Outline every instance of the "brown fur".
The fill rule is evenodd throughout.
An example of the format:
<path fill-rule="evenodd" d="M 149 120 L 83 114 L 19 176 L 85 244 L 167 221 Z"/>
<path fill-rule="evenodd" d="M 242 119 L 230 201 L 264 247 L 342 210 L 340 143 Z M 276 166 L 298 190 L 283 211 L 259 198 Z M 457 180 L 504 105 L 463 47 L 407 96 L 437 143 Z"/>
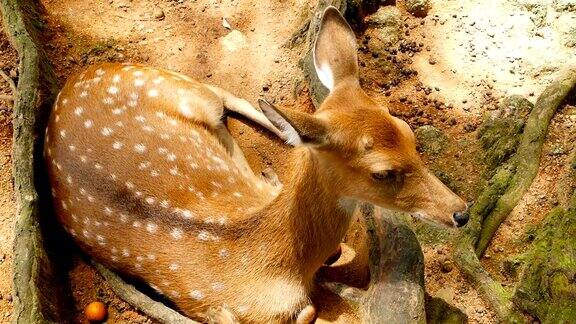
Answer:
<path fill-rule="evenodd" d="M 302 309 L 301 319 L 313 319 L 315 311 L 308 298 L 316 271 L 337 248 L 351 220 L 342 201 L 351 198 L 369 201 L 382 206 L 407 211 L 423 212 L 435 219 L 451 225 L 451 213 L 465 208 L 464 203 L 426 171 L 415 150 L 414 137 L 408 126 L 372 101 L 358 86 L 355 50 L 351 50 L 350 29 L 329 8 L 318 41 L 330 30 L 334 46 L 322 45 L 317 56 L 339 72 L 331 94 L 315 115 L 278 110 L 280 118 L 293 126 L 276 130 L 243 100 L 238 108 L 284 138 L 296 137 L 306 144 L 296 147 L 287 159 L 289 179 L 282 190 L 263 181 L 239 165 L 219 139 L 223 106 L 239 102 L 228 94 L 168 71 L 135 65 L 107 64 L 90 68 L 69 80 L 58 97 L 47 129 L 45 153 L 58 218 L 64 227 L 90 256 L 124 274 L 138 278 L 169 298 L 186 315 L 202 319 L 207 309 L 223 307 L 230 310 L 243 322 L 283 322 L 295 319 Z M 383 180 L 374 180 L 372 174 L 387 171 L 395 176 Z M 276 108 L 264 107 L 269 113 Z"/>

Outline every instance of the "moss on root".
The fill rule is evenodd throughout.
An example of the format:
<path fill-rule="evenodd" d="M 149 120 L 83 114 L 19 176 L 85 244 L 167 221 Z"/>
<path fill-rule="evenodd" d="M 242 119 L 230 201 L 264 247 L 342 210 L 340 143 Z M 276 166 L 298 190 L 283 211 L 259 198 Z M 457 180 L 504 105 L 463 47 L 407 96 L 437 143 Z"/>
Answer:
<path fill-rule="evenodd" d="M 531 111 L 522 130 L 522 134 L 516 139 L 521 128 L 521 120 L 493 121 L 491 125 L 481 131 L 480 135 L 483 145 L 492 152 L 488 157 L 490 163 L 507 161 L 495 170 L 487 186 L 471 209 L 469 223 L 461 234 L 455 239 L 455 261 L 462 272 L 478 290 L 503 322 L 522 322 L 523 318 L 512 303 L 512 295 L 483 268 L 479 260 L 488 246 L 494 234 L 501 224 L 525 193 L 536 175 L 538 170 L 542 148 L 549 124 L 558 107 L 576 83 L 576 74 L 572 67 L 563 71 L 559 78 L 546 88 Z M 504 104 L 504 108 L 519 107 L 517 116 L 523 117 L 523 110 L 528 111 L 530 106 L 520 99 L 515 98 L 516 105 Z M 553 283 L 564 283 L 565 279 L 554 277 Z M 500 138 L 512 135 L 512 139 Z M 507 158 L 513 150 L 515 154 Z"/>
<path fill-rule="evenodd" d="M 462 324 L 468 322 L 468 317 L 461 311 L 457 307 L 452 306 L 441 298 L 434 298 L 427 295 L 426 306 L 426 319 L 427 323 L 432 324 Z"/>
<path fill-rule="evenodd" d="M 524 260 L 525 268 L 513 299 L 516 304 L 523 310 L 538 318 L 543 323 L 572 323 L 576 322 L 576 208 L 567 209 L 557 208 L 548 214 L 532 246 Z"/>

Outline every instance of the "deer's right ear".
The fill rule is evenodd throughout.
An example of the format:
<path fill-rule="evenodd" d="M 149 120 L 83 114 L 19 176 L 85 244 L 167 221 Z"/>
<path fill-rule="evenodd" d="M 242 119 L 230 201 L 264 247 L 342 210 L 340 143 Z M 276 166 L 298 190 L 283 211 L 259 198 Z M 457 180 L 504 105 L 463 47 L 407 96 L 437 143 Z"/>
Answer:
<path fill-rule="evenodd" d="M 326 140 L 327 126 L 324 121 L 320 120 L 312 115 L 294 110 L 280 109 L 262 99 L 258 99 L 258 103 L 264 114 L 275 127 L 279 129 L 287 143 L 293 146 L 304 144 L 320 145 L 324 144 Z"/>
<path fill-rule="evenodd" d="M 315 43 L 313 51 L 313 59 L 316 72 L 323 85 L 332 91 L 337 84 L 345 79 L 350 78 L 358 80 L 357 43 L 355 35 L 351 28 L 339 11 L 334 6 L 329 6 L 324 11 L 320 27 Z"/>

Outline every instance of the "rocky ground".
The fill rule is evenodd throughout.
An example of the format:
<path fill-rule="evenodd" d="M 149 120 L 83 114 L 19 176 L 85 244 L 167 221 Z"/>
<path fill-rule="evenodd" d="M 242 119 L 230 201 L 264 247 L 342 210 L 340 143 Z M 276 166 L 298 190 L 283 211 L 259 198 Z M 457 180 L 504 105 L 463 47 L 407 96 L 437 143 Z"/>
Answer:
<path fill-rule="evenodd" d="M 486 118 L 497 118 L 507 110 L 502 100 L 511 95 L 520 94 L 533 102 L 541 91 L 576 54 L 576 0 L 532 0 L 465 1 L 459 0 L 398 0 L 395 5 L 386 5 L 366 18 L 365 30 L 358 29 L 362 85 L 371 96 L 396 115 L 406 120 L 416 132 L 423 158 L 431 169 L 448 185 L 468 201 L 474 200 L 485 183 L 489 171 L 478 138 L 478 128 Z M 315 1 L 162 0 L 142 1 L 116 0 L 77 1 L 41 0 L 44 7 L 44 28 L 45 46 L 60 81 L 85 66 L 100 61 L 134 61 L 172 69 L 189 75 L 201 81 L 219 85 L 253 102 L 262 95 L 279 104 L 306 111 L 314 110 L 298 61 L 304 55 L 305 45 L 290 47 L 284 45 L 308 17 L 315 6 Z M 505 261 L 530 247 L 526 237 L 551 208 L 566 201 L 561 185 L 576 138 L 576 107 L 565 103 L 554 117 L 545 144 L 539 173 L 528 192 L 499 230 L 482 261 L 491 274 L 508 286 L 518 279 L 505 271 Z M 494 323 L 494 315 L 475 290 L 456 269 L 451 258 L 452 247 L 444 237 L 436 237 L 432 226 L 418 232 L 426 257 L 426 291 L 464 313 L 472 323 Z M 78 322 L 84 320 L 81 312 L 87 303 L 96 299 L 104 300 L 110 307 L 112 321 L 145 323 L 151 321 L 117 298 L 83 258 L 75 256 L 70 275 Z M 256 172 L 272 165 L 282 179 L 282 157 L 287 148 L 268 135 L 238 120 L 230 120 L 229 125 Z M 13 204 L 9 174 L 10 144 L 9 102 L 0 102 L 0 196 L 0 242 L 11 242 Z M 10 317 L 10 243 L 0 243 L 0 285 L 0 322 Z M 325 296 L 320 321 L 345 323 L 355 320 L 355 315 L 340 302 Z M 16 63 L 15 52 L 1 39 L 1 69 L 10 75 Z M 354 251 L 346 250 L 344 261 L 354 259 Z M 0 83 L 0 93 L 9 93 L 7 85 Z M 418 230 L 420 221 L 410 220 Z"/>

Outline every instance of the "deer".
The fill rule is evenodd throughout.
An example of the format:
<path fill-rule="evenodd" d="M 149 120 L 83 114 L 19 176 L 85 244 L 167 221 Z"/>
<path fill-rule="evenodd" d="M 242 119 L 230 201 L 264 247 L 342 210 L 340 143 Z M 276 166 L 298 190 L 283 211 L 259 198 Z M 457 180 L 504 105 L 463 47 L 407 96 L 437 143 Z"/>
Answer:
<path fill-rule="evenodd" d="M 178 311 L 192 318 L 205 321 L 209 309 L 227 309 L 222 318 L 250 323 L 287 322 L 312 323 L 317 311 L 310 299 L 316 272 L 339 246 L 351 221 L 347 201 L 365 201 L 385 208 L 414 214 L 450 227 L 461 227 L 467 222 L 466 203 L 429 172 L 417 153 L 414 134 L 406 122 L 390 114 L 388 108 L 371 99 L 360 86 L 356 39 L 353 31 L 336 8 L 328 7 L 323 14 L 313 50 L 315 71 L 330 94 L 314 114 L 275 106 L 261 99 L 258 108 L 220 88 L 198 82 L 178 73 L 143 65 L 108 63 L 90 67 L 69 79 L 57 97 L 46 131 L 44 151 L 56 216 L 64 229 L 87 255 L 126 276 L 140 280 L 171 301 Z M 284 185 L 277 186 L 251 172 L 246 165 L 234 158 L 233 147 L 221 140 L 224 110 L 235 111 L 275 134 L 292 146 L 286 159 L 289 168 Z"/>

